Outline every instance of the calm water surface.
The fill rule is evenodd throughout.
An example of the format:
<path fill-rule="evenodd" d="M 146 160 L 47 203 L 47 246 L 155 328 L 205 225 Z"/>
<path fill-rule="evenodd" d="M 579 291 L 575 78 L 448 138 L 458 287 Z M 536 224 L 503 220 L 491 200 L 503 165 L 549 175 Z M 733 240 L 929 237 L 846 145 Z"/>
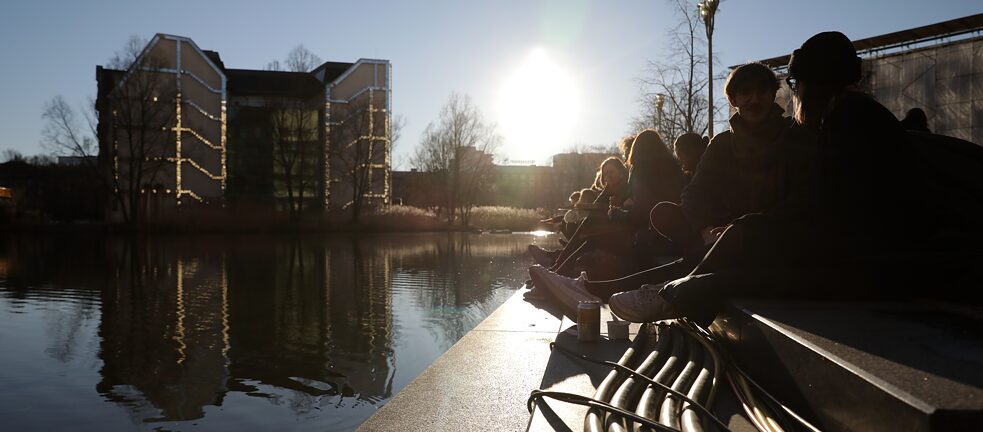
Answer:
<path fill-rule="evenodd" d="M 531 235 L 440 235 L 408 235 L 271 237 L 235 236 L 132 240 L 97 237 L 0 237 L 0 430 L 353 430 L 510 296 L 526 277 L 525 246 L 536 239 Z"/>

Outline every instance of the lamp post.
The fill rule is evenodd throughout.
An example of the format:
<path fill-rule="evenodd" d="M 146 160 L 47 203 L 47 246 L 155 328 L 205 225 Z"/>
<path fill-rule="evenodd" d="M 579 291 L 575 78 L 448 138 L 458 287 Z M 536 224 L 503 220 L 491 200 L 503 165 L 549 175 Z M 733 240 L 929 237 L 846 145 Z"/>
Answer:
<path fill-rule="evenodd" d="M 713 114 L 714 109 L 713 88 L 713 78 L 712 37 L 714 25 L 714 17 L 719 5 L 719 0 L 702 0 L 698 3 L 698 7 L 701 18 L 705 25 L 707 38 L 708 48 L 708 112 L 709 116 L 708 131 L 708 136 L 713 137 Z"/>
<path fill-rule="evenodd" d="M 665 95 L 661 93 L 658 93 L 655 100 L 658 113 L 658 121 L 657 126 L 660 134 L 664 134 L 665 132 L 663 128 L 663 110 Z"/>

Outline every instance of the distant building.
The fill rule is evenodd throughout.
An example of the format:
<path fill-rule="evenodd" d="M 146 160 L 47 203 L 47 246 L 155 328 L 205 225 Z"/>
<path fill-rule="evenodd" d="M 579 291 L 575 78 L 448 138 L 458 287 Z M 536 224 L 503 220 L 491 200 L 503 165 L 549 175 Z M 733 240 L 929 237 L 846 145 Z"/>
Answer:
<path fill-rule="evenodd" d="M 983 145 L 983 48 L 983 14 L 977 14 L 943 22 L 852 41 L 863 61 L 862 87 L 900 119 L 909 109 L 917 107 L 923 109 L 927 115 L 929 128 L 934 132 L 959 138 Z M 760 61 L 774 69 L 783 77 L 787 74 L 788 54 Z M 784 103 L 787 112 L 791 113 L 791 95 L 782 79 L 782 88 L 779 93 L 779 103 Z"/>
<path fill-rule="evenodd" d="M 617 155 L 604 153 L 565 153 L 554 155 L 552 166 L 522 165 L 491 165 L 492 177 L 492 182 L 483 194 L 478 197 L 477 205 L 487 205 L 527 208 L 551 208 L 567 205 L 570 192 L 592 186 L 596 172 L 602 161 L 608 157 Z M 394 202 L 420 207 L 429 207 L 437 204 L 434 200 L 434 191 L 426 189 L 432 185 L 431 173 L 412 171 L 393 171 L 393 192 Z M 482 161 L 491 164 L 491 155 L 471 149 L 465 151 L 466 158 Z"/>
<path fill-rule="evenodd" d="M 390 158 L 391 68 L 389 61 L 362 59 L 354 63 L 328 62 L 308 72 L 284 72 L 226 68 L 218 53 L 200 49 L 190 38 L 157 33 L 127 71 L 97 67 L 100 164 L 124 196 L 136 198 L 149 216 L 181 206 L 249 203 L 281 209 L 291 205 L 305 209 L 340 209 L 350 205 L 356 195 L 367 205 L 388 203 L 390 195 Z M 114 205 L 109 214 L 118 220 L 123 210 Z M 354 125 L 360 127 L 358 135 L 346 130 Z M 147 87 L 153 89 L 149 95 L 136 94 Z"/>

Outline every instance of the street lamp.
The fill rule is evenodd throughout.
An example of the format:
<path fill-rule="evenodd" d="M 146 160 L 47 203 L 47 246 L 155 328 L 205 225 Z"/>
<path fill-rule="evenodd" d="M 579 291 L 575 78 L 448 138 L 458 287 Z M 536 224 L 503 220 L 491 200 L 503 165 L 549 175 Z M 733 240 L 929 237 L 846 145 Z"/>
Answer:
<path fill-rule="evenodd" d="M 658 114 L 658 130 L 660 134 L 664 134 L 665 132 L 663 128 L 663 110 L 665 95 L 661 93 L 657 93 L 655 101 Z"/>
<path fill-rule="evenodd" d="M 708 96 L 709 100 L 708 107 L 709 118 L 708 129 L 708 134 L 712 139 L 713 135 L 713 113 L 714 109 L 713 88 L 713 74 L 712 37 L 714 26 L 714 17 L 719 5 L 719 0 L 701 0 L 698 4 L 700 16 L 705 25 L 708 45 Z"/>

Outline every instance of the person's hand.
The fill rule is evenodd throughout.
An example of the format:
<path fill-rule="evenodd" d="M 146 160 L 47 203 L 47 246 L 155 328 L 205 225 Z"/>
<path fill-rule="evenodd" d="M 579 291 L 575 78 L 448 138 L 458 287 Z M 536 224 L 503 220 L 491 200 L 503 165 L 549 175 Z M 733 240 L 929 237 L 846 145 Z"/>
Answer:
<path fill-rule="evenodd" d="M 617 219 L 625 215 L 627 212 L 626 210 L 620 207 L 616 206 L 608 206 L 608 219 Z"/>

